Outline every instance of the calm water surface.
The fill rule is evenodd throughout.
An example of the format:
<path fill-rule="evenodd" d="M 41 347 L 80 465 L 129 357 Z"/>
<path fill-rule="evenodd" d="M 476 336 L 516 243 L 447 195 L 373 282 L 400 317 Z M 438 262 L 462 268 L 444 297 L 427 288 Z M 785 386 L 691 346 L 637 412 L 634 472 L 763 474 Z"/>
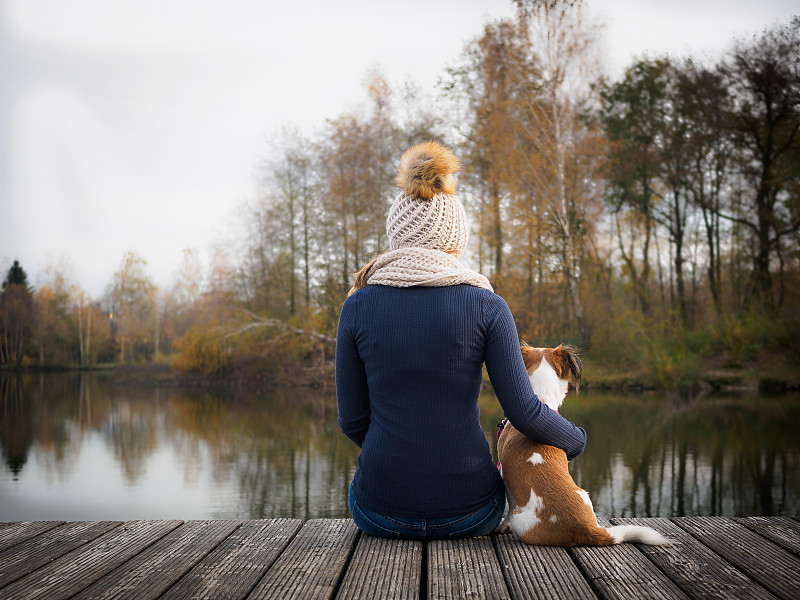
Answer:
<path fill-rule="evenodd" d="M 347 489 L 355 469 L 358 449 L 338 432 L 333 393 L 316 390 L 278 389 L 263 394 L 113 387 L 105 373 L 49 373 L 22 376 L 0 375 L 0 520 L 80 520 L 154 518 L 254 518 L 287 516 L 303 518 L 347 516 Z M 606 517 L 709 515 L 800 515 L 800 437 L 796 433 L 800 415 L 800 396 L 714 395 L 689 403 L 676 403 L 659 394 L 582 393 L 568 397 L 562 414 L 588 429 L 588 450 L 570 466 L 576 482 L 591 493 L 597 513 Z M 481 396 L 482 423 L 494 453 L 496 425 L 503 415 L 494 396 Z"/>

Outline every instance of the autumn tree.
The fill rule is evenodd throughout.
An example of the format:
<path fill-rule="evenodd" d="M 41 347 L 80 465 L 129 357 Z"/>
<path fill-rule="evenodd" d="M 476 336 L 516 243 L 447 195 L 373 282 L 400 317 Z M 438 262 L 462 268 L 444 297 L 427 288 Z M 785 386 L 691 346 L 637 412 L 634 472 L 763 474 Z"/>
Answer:
<path fill-rule="evenodd" d="M 90 358 L 92 349 L 91 336 L 91 330 L 92 316 L 91 311 L 92 301 L 89 295 L 77 285 L 72 288 L 70 296 L 70 305 L 73 319 L 77 326 L 78 350 L 78 360 L 81 365 L 86 365 L 91 363 Z"/>
<path fill-rule="evenodd" d="M 215 246 L 212 251 L 209 268 L 207 287 L 203 294 L 203 301 L 204 309 L 212 314 L 221 318 L 235 310 L 237 301 L 237 270 L 230 252 L 225 247 Z"/>
<path fill-rule="evenodd" d="M 39 352 L 39 364 L 65 364 L 73 361 L 75 357 L 74 346 L 75 338 L 73 331 L 75 324 L 72 319 L 71 298 L 75 284 L 71 265 L 63 260 L 56 264 L 51 264 L 45 270 L 39 286 L 34 297 L 35 337 Z"/>
<path fill-rule="evenodd" d="M 111 339 L 111 322 L 108 314 L 101 306 L 100 302 L 93 300 L 89 294 L 82 290 L 79 284 L 75 284 L 71 289 L 70 303 L 73 321 L 76 325 L 76 333 L 78 341 L 78 353 L 80 364 L 89 365 L 97 363 L 98 359 L 110 353 Z"/>
<path fill-rule="evenodd" d="M 396 128 L 392 120 L 391 89 L 379 73 L 370 73 L 366 82 L 370 102 L 369 115 L 346 114 L 330 121 L 317 146 L 324 200 L 323 207 L 329 216 L 325 238 L 330 244 L 326 252 L 329 275 L 339 274 L 335 283 L 340 299 L 350 286 L 352 273 L 377 254 L 386 249 L 385 217 L 395 192 L 394 179 L 399 150 Z"/>
<path fill-rule="evenodd" d="M 173 276 L 174 282 L 166 302 L 166 322 L 165 326 L 167 339 L 171 341 L 184 334 L 193 323 L 197 320 L 202 298 L 204 277 L 203 266 L 198 250 L 194 248 L 188 248 L 183 250 L 181 261 Z"/>
<path fill-rule="evenodd" d="M 582 0 L 516 0 L 519 21 L 529 40 L 532 54 L 531 62 L 538 66 L 540 73 L 538 85 L 526 101 L 526 125 L 522 138 L 539 158 L 536 162 L 529 160 L 527 165 L 534 165 L 529 180 L 539 195 L 548 199 L 548 210 L 560 230 L 562 249 L 562 268 L 572 310 L 580 332 L 582 346 L 588 349 L 591 345 L 591 328 L 586 318 L 580 285 L 581 273 L 580 257 L 582 213 L 588 198 L 582 194 L 583 186 L 572 186 L 571 183 L 591 178 L 593 174 L 585 173 L 576 178 L 570 176 L 568 164 L 578 165 L 575 154 L 585 136 L 585 129 L 580 117 L 589 89 L 589 73 L 596 74 L 595 49 L 598 34 L 597 29 L 586 18 Z"/>
<path fill-rule="evenodd" d="M 318 175 L 311 152 L 310 142 L 295 129 L 285 127 L 275 137 L 271 155 L 262 168 L 262 195 L 253 211 L 256 218 L 252 232 L 248 260 L 257 265 L 262 274 L 273 271 L 268 281 L 263 277 L 259 288 L 252 291 L 266 294 L 271 288 L 282 296 L 285 291 L 288 316 L 296 315 L 300 305 L 299 294 L 305 308 L 310 307 L 313 272 L 319 247 L 313 231 L 318 227 L 320 199 Z M 267 314 L 273 313 L 266 298 L 261 309 Z"/>
<path fill-rule="evenodd" d="M 181 270 L 183 283 L 174 289 L 177 296 L 191 303 L 191 316 L 186 328 L 174 341 L 172 345 L 174 352 L 172 366 L 180 370 L 198 370 L 210 373 L 224 370 L 232 353 L 232 345 L 226 334 L 235 324 L 235 317 L 244 303 L 239 296 L 242 274 L 235 266 L 227 249 L 218 245 L 213 249 L 208 270 L 201 286 L 198 270 L 200 266 L 195 252 L 185 252 L 183 266 Z"/>
<path fill-rule="evenodd" d="M 156 287 L 146 272 L 147 261 L 132 251 L 125 254 L 119 269 L 114 275 L 107 291 L 119 352 L 119 363 L 125 362 L 125 349 L 128 348 L 128 359 L 133 360 L 138 352 L 144 351 L 147 343 L 153 341 L 154 321 L 158 316 L 155 306 Z"/>
<path fill-rule="evenodd" d="M 456 124 L 463 137 L 462 152 L 469 193 L 477 195 L 478 267 L 488 266 L 494 286 L 506 295 L 526 326 L 538 321 L 529 314 L 533 305 L 544 307 L 544 298 L 533 301 L 535 288 L 542 288 L 545 279 L 557 280 L 567 293 L 567 303 L 577 323 L 584 348 L 591 345 L 591 329 L 584 312 L 580 280 L 583 236 L 586 231 L 584 210 L 596 200 L 585 184 L 597 175 L 577 169 L 596 166 L 595 161 L 577 155 L 592 146 L 585 141 L 593 136 L 581 115 L 589 91 L 587 71 L 597 30 L 585 21 L 581 2 L 517 2 L 518 18 L 486 24 L 482 36 L 467 47 L 460 65 L 449 70 L 444 89 L 462 107 Z M 517 296 L 521 285 L 525 298 Z"/>
<path fill-rule="evenodd" d="M 479 269 L 489 267 L 492 284 L 498 290 L 502 289 L 509 202 L 517 153 L 515 148 L 513 124 L 518 121 L 519 101 L 532 77 L 528 69 L 526 42 L 515 21 L 498 21 L 486 25 L 480 38 L 468 45 L 462 58 L 462 64 L 449 70 L 444 90 L 464 106 L 465 115 L 456 125 L 464 140 L 461 146 L 464 180 L 476 197 Z"/>

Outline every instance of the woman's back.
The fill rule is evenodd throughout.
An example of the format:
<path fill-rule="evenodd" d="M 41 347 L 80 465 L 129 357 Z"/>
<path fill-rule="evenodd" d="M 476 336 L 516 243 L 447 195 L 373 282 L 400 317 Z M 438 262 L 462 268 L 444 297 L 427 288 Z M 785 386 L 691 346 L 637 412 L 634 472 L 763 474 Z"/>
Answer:
<path fill-rule="evenodd" d="M 396 288 L 371 284 L 354 294 L 344 305 L 340 319 L 340 343 L 343 347 L 337 349 L 337 384 L 351 390 L 360 380 L 366 382 L 366 399 L 340 407 L 339 421 L 343 431 L 363 447 L 353 488 L 361 504 L 374 511 L 406 517 L 439 518 L 471 512 L 489 501 L 502 483 L 493 464 L 488 444 L 478 419 L 478 403 L 486 345 L 487 324 L 484 318 L 484 304 L 491 314 L 496 295 L 474 286 Z"/>

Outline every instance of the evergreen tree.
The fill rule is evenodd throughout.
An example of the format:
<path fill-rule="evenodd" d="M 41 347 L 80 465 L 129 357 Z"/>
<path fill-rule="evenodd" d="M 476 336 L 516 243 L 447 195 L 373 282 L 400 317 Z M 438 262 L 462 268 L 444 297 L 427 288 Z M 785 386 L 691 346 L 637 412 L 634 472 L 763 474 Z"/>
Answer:
<path fill-rule="evenodd" d="M 18 260 L 15 260 L 13 264 L 10 268 L 5 279 L 2 284 L 2 289 L 5 289 L 9 285 L 22 285 L 27 287 L 28 285 L 27 275 L 25 271 L 20 265 Z"/>
<path fill-rule="evenodd" d="M 31 333 L 33 314 L 33 295 L 28 285 L 27 275 L 16 259 L 3 282 L 0 294 L 0 364 L 12 363 L 17 365 L 21 364 Z"/>

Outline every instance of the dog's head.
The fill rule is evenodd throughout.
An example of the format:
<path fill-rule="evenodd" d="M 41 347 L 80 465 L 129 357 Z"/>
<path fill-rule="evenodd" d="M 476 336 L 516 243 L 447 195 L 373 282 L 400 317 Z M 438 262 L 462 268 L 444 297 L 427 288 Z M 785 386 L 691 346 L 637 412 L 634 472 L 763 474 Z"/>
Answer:
<path fill-rule="evenodd" d="M 582 372 L 582 363 L 574 347 L 562 344 L 555 348 L 534 348 L 523 343 L 521 350 L 525 365 L 534 390 L 540 400 L 546 404 L 552 409 L 557 411 L 567 394 L 570 379 L 579 391 Z"/>

